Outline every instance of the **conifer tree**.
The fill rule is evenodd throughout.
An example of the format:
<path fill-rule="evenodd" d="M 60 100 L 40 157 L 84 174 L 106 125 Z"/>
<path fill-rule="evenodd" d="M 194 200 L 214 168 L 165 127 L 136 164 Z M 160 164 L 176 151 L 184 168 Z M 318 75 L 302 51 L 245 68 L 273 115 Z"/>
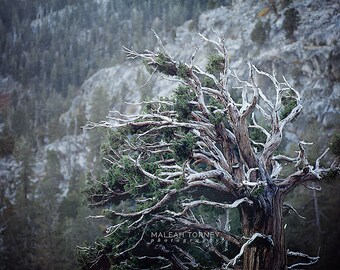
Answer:
<path fill-rule="evenodd" d="M 311 165 L 306 158 L 307 142 L 298 142 L 299 151 L 295 158 L 276 153 L 281 142 L 285 126 L 297 116 L 302 109 L 300 93 L 292 87 L 284 77 L 279 81 L 275 75 L 259 70 L 249 63 L 249 79 L 245 80 L 238 77 L 237 73 L 230 70 L 228 53 L 223 39 L 213 40 L 202 36 L 203 40 L 213 45 L 218 55 L 211 58 L 206 71 L 193 63 L 197 50 L 193 53 L 190 63 L 176 62 L 159 41 L 159 48 L 156 52 L 146 51 L 142 54 L 126 48 L 129 59 L 140 58 L 152 71 L 161 73 L 179 84 L 172 97 L 142 102 L 143 111 L 136 115 L 126 115 L 117 111 L 106 121 L 88 124 L 87 128 L 106 127 L 109 133 L 108 142 L 101 147 L 105 171 L 99 179 L 90 178 L 86 192 L 91 207 L 105 207 L 102 214 L 93 218 L 107 218 L 110 222 L 105 236 L 97 240 L 92 246 L 80 247 L 78 251 L 78 261 L 83 269 L 212 269 L 277 270 L 311 265 L 318 261 L 317 253 L 314 257 L 298 252 L 289 251 L 285 243 L 283 217 L 283 207 L 294 208 L 284 204 L 285 197 L 298 185 L 320 180 L 330 173 L 338 174 L 339 168 L 335 163 L 329 168 L 323 168 L 320 164 L 328 149 Z M 274 86 L 270 89 L 263 89 L 257 84 L 258 76 L 269 80 Z M 225 214 L 228 208 L 234 219 L 238 218 L 239 226 Z M 288 167 L 295 172 L 287 175 L 282 171 L 283 167 Z M 290 104 L 288 112 L 284 104 Z"/>

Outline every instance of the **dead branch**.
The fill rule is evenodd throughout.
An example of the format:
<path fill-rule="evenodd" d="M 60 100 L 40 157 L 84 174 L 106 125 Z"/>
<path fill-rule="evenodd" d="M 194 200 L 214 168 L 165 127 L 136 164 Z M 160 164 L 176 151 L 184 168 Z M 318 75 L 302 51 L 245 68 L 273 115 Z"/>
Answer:
<path fill-rule="evenodd" d="M 287 254 L 289 256 L 294 257 L 298 257 L 302 258 L 307 259 L 310 261 L 306 263 L 297 263 L 287 267 L 289 268 L 287 269 L 293 269 L 299 266 L 307 266 L 312 265 L 316 263 L 317 263 L 320 258 L 319 256 L 315 257 L 307 256 L 309 255 L 300 252 L 296 252 L 290 251 L 288 249 Z"/>
<path fill-rule="evenodd" d="M 264 235 L 260 233 L 254 233 L 251 238 L 246 241 L 241 247 L 240 252 L 229 262 L 227 266 L 231 265 L 229 264 L 235 265 L 238 259 L 243 255 L 245 248 L 251 244 L 255 239 L 260 238 L 267 240 L 270 245 L 274 246 L 274 243 L 272 239 L 268 236 Z"/>

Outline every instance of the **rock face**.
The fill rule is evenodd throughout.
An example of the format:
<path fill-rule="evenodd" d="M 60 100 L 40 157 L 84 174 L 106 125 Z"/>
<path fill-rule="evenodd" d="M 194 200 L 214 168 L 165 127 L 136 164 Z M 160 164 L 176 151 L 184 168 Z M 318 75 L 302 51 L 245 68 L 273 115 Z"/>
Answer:
<path fill-rule="evenodd" d="M 198 33 L 214 39 L 217 33 L 224 38 L 229 50 L 231 69 L 236 71 L 242 77 L 246 77 L 248 73 L 247 61 L 250 61 L 264 71 L 271 72 L 274 66 L 279 78 L 282 74 L 287 78 L 288 82 L 301 93 L 304 107 L 303 111 L 294 124 L 289 126 L 286 135 L 287 139 L 292 140 L 292 144 L 287 144 L 287 151 L 301 139 L 312 141 L 316 144 L 315 151 L 320 152 L 326 148 L 326 143 L 337 130 L 340 121 L 339 117 L 340 105 L 340 64 L 339 60 L 340 38 L 340 4 L 336 1 L 295 1 L 284 7 L 284 0 L 276 7 L 277 13 L 273 12 L 267 1 L 238 1 L 230 6 L 223 7 L 203 13 L 196 21 L 189 21 L 177 28 L 175 34 L 164 42 L 167 49 L 174 58 L 183 61 L 188 61 L 195 47 L 199 45 L 201 48 L 195 59 L 196 63 L 204 68 L 207 54 L 213 53 L 213 48 L 205 46 Z M 139 101 L 147 96 L 169 96 L 175 87 L 174 83 L 160 79 L 155 75 L 144 88 L 140 88 L 148 79 L 148 75 L 140 63 L 136 61 L 99 71 L 92 77 L 84 83 L 83 87 L 85 91 L 84 102 L 88 105 L 94 92 L 98 85 L 102 85 L 108 92 L 111 97 L 115 96 L 120 101 L 111 107 L 127 112 L 134 112 L 131 107 L 123 105 L 123 101 Z M 297 18 L 294 23 L 291 16 L 293 12 Z M 264 37 L 260 43 L 257 38 L 260 34 Z M 260 21 L 263 27 L 256 28 Z M 259 81 L 265 87 L 267 83 Z M 91 118 L 87 113 L 87 119 Z"/>
<path fill-rule="evenodd" d="M 273 12 L 269 12 L 262 17 L 259 16 L 266 8 L 266 3 L 260 2 L 244 1 L 231 7 L 224 7 L 202 14 L 199 19 L 197 32 L 214 39 L 213 29 L 224 37 L 229 50 L 231 66 L 241 76 L 247 76 L 247 62 L 250 61 L 264 71 L 271 72 L 273 64 L 279 76 L 284 75 L 287 79 L 302 95 L 304 109 L 298 119 L 289 128 L 286 136 L 295 141 L 303 138 L 315 142 L 320 151 L 326 148 L 325 141 L 335 133 L 340 121 L 339 116 L 340 106 L 339 53 L 340 24 L 339 3 L 332 1 L 325 2 L 317 1 L 295 1 L 284 9 L 280 8 L 277 16 Z M 179 34 L 176 38 L 174 44 L 169 45 L 169 50 L 176 52 L 176 48 L 192 48 L 200 43 L 197 33 L 191 33 L 185 24 L 177 30 Z M 286 39 L 285 18 L 289 9 L 295 9 L 298 13 L 300 18 L 292 40 Z M 259 20 L 268 27 L 264 29 L 266 38 L 261 46 L 252 40 L 252 34 Z M 177 50 L 177 54 L 183 58 L 189 58 L 188 50 Z"/>
<path fill-rule="evenodd" d="M 231 69 L 236 71 L 240 77 L 246 78 L 248 71 L 247 61 L 251 61 L 260 69 L 271 73 L 273 65 L 278 75 L 284 75 L 290 84 L 302 94 L 304 110 L 294 124 L 289 126 L 285 136 L 292 143 L 286 145 L 286 151 L 292 151 L 300 139 L 315 142 L 315 155 L 324 150 L 329 139 L 339 129 L 340 93 L 340 23 L 340 4 L 336 1 L 325 1 L 305 0 L 295 1 L 285 6 L 282 0 L 275 8 L 276 14 L 266 1 L 234 1 L 235 3 L 203 13 L 196 19 L 183 24 L 164 40 L 167 49 L 174 59 L 181 61 L 189 61 L 195 47 L 200 45 L 200 49 L 195 59 L 195 64 L 205 67 L 206 56 L 214 52 L 213 48 L 206 46 L 198 33 L 213 39 L 217 38 L 216 33 L 223 37 L 229 49 Z M 95 119 L 94 101 L 99 90 L 104 89 L 109 105 L 107 110 L 118 110 L 125 113 L 134 113 L 141 108 L 130 103 L 137 103 L 144 99 L 159 96 L 170 96 L 177 84 L 158 77 L 157 73 L 151 77 L 142 64 L 137 61 L 127 61 L 126 63 L 99 70 L 82 84 L 82 94 L 74 99 L 69 110 L 59 118 L 60 126 L 67 130 L 67 136 L 42 147 L 36 157 L 35 179 L 44 177 L 44 157 L 48 151 L 55 151 L 61 161 L 61 170 L 65 181 L 61 183 L 63 189 L 67 192 L 68 181 L 75 172 L 83 171 L 91 167 L 92 162 L 87 159 L 89 153 L 88 142 L 88 132 L 82 131 L 77 120 L 81 113 L 87 122 Z M 266 88 L 266 82 L 258 82 Z"/>

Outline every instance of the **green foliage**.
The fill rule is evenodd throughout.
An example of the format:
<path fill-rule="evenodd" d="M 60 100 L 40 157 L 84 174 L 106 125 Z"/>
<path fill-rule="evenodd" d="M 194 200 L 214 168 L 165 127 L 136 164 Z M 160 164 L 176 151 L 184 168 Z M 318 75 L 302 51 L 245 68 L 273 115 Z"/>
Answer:
<path fill-rule="evenodd" d="M 329 144 L 330 150 L 335 156 L 340 157 L 340 134 L 334 134 Z"/>
<path fill-rule="evenodd" d="M 27 195 L 24 189 L 17 188 L 16 192 L 15 205 L 6 201 L 6 210 L 1 215 L 6 226 L 2 236 L 4 249 L 0 250 L 1 269 L 11 269 L 15 270 L 24 269 L 50 269 L 52 264 L 54 269 L 58 270 L 65 269 L 75 269 L 75 264 L 73 254 L 74 247 L 85 240 L 93 241 L 93 235 L 97 235 L 100 233 L 97 226 L 93 226 L 89 220 L 83 218 L 91 214 L 86 206 L 81 206 L 81 198 L 78 191 L 73 193 L 71 190 L 65 199 L 60 203 L 60 191 L 58 188 L 58 183 L 53 182 L 51 178 L 47 178 L 35 183 L 30 183 L 30 187 Z M 50 161 L 55 160 L 55 153 L 51 152 L 47 166 L 51 167 Z M 20 149 L 24 151 L 24 145 L 22 141 Z"/>
<path fill-rule="evenodd" d="M 287 39 L 293 40 L 294 38 L 294 31 L 298 29 L 298 27 L 300 20 L 299 12 L 295 8 L 291 8 L 287 10 L 284 13 L 283 27 L 285 31 L 285 35 Z"/>
<path fill-rule="evenodd" d="M 183 79 L 187 79 L 189 76 L 189 71 L 190 73 L 189 69 L 186 64 L 182 63 L 180 63 L 178 67 L 177 74 L 177 76 Z"/>
<path fill-rule="evenodd" d="M 286 230 L 287 246 L 294 248 L 294 250 L 303 250 L 307 254 L 311 254 L 320 250 L 320 260 L 317 265 L 317 269 L 336 269 L 339 264 L 339 258 L 334 257 L 329 250 L 337 249 L 339 244 L 335 239 L 339 239 L 340 235 L 339 227 L 340 221 L 340 198 L 339 194 L 340 190 L 340 181 L 334 181 L 334 177 L 331 181 L 321 181 L 316 185 L 321 187 L 322 191 L 318 192 L 307 190 L 303 186 L 297 187 L 296 192 L 291 193 L 288 197 L 286 201 L 294 207 L 305 219 L 298 218 L 293 212 L 288 216 L 284 218 L 284 223 L 288 224 Z M 316 214 L 319 214 L 319 225 L 316 221 Z M 318 209 L 314 209 L 317 204 Z"/>
<path fill-rule="evenodd" d="M 13 153 L 14 148 L 15 144 L 15 141 L 13 137 L 8 135 L 4 135 L 0 137 L 0 158 L 4 157 Z"/>
<path fill-rule="evenodd" d="M 150 161 L 142 164 L 142 168 L 152 174 L 156 174 L 157 172 L 160 168 L 159 164 L 158 164 L 154 162 Z"/>
<path fill-rule="evenodd" d="M 85 270 L 93 268 L 92 267 L 92 262 L 96 261 L 98 253 L 104 248 L 108 253 L 112 251 L 112 246 L 108 243 L 104 244 L 96 241 L 95 245 L 84 250 L 80 249 L 76 249 L 76 253 L 75 255 L 79 269 Z M 109 269 L 109 262 L 108 257 L 104 255 L 101 258 L 97 263 L 98 268 L 96 269 Z"/>
<path fill-rule="evenodd" d="M 72 193 L 64 199 L 61 203 L 59 207 L 60 218 L 62 219 L 69 218 L 75 218 L 78 214 L 78 208 L 79 208 L 81 203 L 79 199 L 79 194 L 73 193 Z"/>
<path fill-rule="evenodd" d="M 269 35 L 271 29 L 270 20 L 268 20 L 264 23 L 263 24 L 262 20 L 258 20 L 254 28 L 251 33 L 251 40 L 259 46 L 262 46 L 265 42 Z"/>
<path fill-rule="evenodd" d="M 212 124 L 217 125 L 224 121 L 226 118 L 225 114 L 223 112 L 219 111 L 215 111 L 212 116 L 209 117 L 209 120 Z"/>
<path fill-rule="evenodd" d="M 112 149 L 118 149 L 125 143 L 125 139 L 127 136 L 131 136 L 133 132 L 132 128 L 128 127 L 124 128 L 120 128 L 116 130 L 107 130 L 106 133 L 106 138 L 107 138 L 106 142 L 101 145 L 101 149 L 102 157 L 109 153 Z"/>
<path fill-rule="evenodd" d="M 251 191 L 251 195 L 255 197 L 259 197 L 259 196 L 263 195 L 263 194 L 265 190 L 263 186 L 260 186 L 255 189 Z"/>
<path fill-rule="evenodd" d="M 57 152 L 53 150 L 49 150 L 48 152 L 47 150 L 47 154 L 46 161 L 47 159 L 46 172 L 46 177 L 55 183 L 58 183 L 63 177 L 61 173 L 61 167 L 59 159 Z"/>
<path fill-rule="evenodd" d="M 195 144 L 197 141 L 197 139 L 192 133 L 188 132 L 180 139 L 174 141 L 172 148 L 177 158 L 178 163 L 182 163 L 186 160 L 191 158 L 192 156 L 193 148 Z"/>
<path fill-rule="evenodd" d="M 296 107 L 297 103 L 295 99 L 291 98 L 283 97 L 282 99 L 282 103 L 283 107 L 280 112 L 280 119 L 282 119 L 286 118 L 295 107 Z"/>
<path fill-rule="evenodd" d="M 223 106 L 217 99 L 210 97 L 209 96 L 208 102 L 207 102 L 209 107 L 208 107 L 211 112 L 211 115 L 209 116 L 209 120 L 212 124 L 217 125 L 223 122 L 226 123 L 227 123 L 227 118 L 225 113 L 223 110 Z"/>
<path fill-rule="evenodd" d="M 151 66 L 145 58 L 144 60 L 143 58 L 142 63 L 146 69 L 149 74 L 150 74 L 154 73 L 155 69 L 155 67 Z"/>
<path fill-rule="evenodd" d="M 111 162 L 110 165 L 111 165 L 109 168 L 106 175 L 105 176 L 103 180 L 107 182 L 109 186 L 109 187 L 113 187 L 117 182 L 118 181 L 123 178 L 123 175 L 124 171 L 121 167 L 117 166 L 112 166 Z"/>
<path fill-rule="evenodd" d="M 0 2 L 0 43 L 2 59 L 0 63 L 0 73 L 5 77 L 13 78 L 17 86 L 23 84 L 24 91 L 18 91 L 17 97 L 13 94 L 12 101 L 4 122 L 11 123 L 8 135 L 2 137 L 0 141 L 0 156 L 13 154 L 22 167 L 10 189 L 16 185 L 16 204 L 8 206 L 5 221 L 6 229 L 5 233 L 6 241 L 0 249 L 0 269 L 74 269 L 72 249 L 77 245 L 82 245 L 84 239 L 94 241 L 93 235 L 100 235 L 97 222 L 95 226 L 86 216 L 92 214 L 88 209 L 84 210 L 80 205 L 79 189 L 71 191 L 63 201 L 58 188 L 59 181 L 63 179 L 61 172 L 60 154 L 56 152 L 48 152 L 47 171 L 45 179 L 39 179 L 39 190 L 32 181 L 35 147 L 49 143 L 75 131 L 87 120 L 82 117 L 86 114 L 80 111 L 67 129 L 59 123 L 60 115 L 67 110 L 72 98 L 82 92 L 79 88 L 85 79 L 101 68 L 113 65 L 125 59 L 120 48 L 124 45 L 135 44 L 137 49 L 144 47 L 152 39 L 151 26 L 155 18 L 161 17 L 166 30 L 194 17 L 207 7 L 205 0 L 193 1 L 166 0 L 164 5 L 156 1 L 129 1 L 123 0 L 107 1 L 104 14 L 96 1 L 57 0 L 34 0 L 30 1 L 12 0 Z M 104 178 L 92 176 L 91 184 L 96 183 L 94 190 L 104 193 L 108 191 L 102 183 L 110 180 L 109 187 L 115 188 L 115 192 L 124 191 L 124 185 L 131 172 L 136 173 L 135 167 L 122 161 L 123 168 L 113 167 L 107 160 L 105 168 L 95 169 L 101 173 L 108 168 L 110 174 Z M 110 101 L 103 89 L 95 94 L 91 113 L 93 122 L 103 120 L 107 114 Z M 122 131 L 112 131 L 112 138 L 102 149 L 103 156 L 112 155 L 111 147 L 118 150 L 123 144 L 127 136 L 133 137 L 137 130 L 129 129 Z M 90 134 L 90 151 L 93 155 L 88 162 L 93 165 L 98 159 L 98 143 L 105 137 L 97 130 Z M 104 243 L 93 249 L 89 248 L 89 255 L 84 261 L 84 269 L 89 269 L 104 245 L 107 252 L 112 252 L 108 245 Z M 150 192 L 159 192 L 160 187 L 158 181 L 149 181 Z M 142 164 L 143 168 L 153 173 L 157 171 L 155 164 Z M 76 168 L 68 168 L 78 178 L 82 173 Z M 126 35 L 130 27 L 127 21 L 131 23 L 134 30 L 131 36 Z M 170 141 L 172 130 L 163 133 Z M 180 76 L 186 77 L 185 69 L 180 69 Z M 123 237 L 114 239 L 124 240 L 127 235 L 118 231 Z M 79 38 L 79 33 L 88 33 L 87 37 Z M 41 21 L 31 22 L 41 17 Z M 100 261 L 101 266 L 107 265 Z M 27 93 L 26 97 L 21 92 Z"/>
<path fill-rule="evenodd" d="M 218 100 L 214 98 L 210 97 L 209 98 L 208 105 L 211 109 L 211 111 L 213 111 L 217 109 L 222 110 L 224 109 L 224 107 L 222 103 Z"/>
<path fill-rule="evenodd" d="M 26 100 L 25 99 L 26 104 L 21 106 L 17 106 L 16 110 L 10 115 L 9 114 L 9 119 L 8 119 L 12 128 L 12 136 L 18 137 L 23 136 L 28 136 L 33 134 L 30 132 L 32 128 L 32 123 L 33 115 L 32 111 L 34 111 L 34 106 L 32 103 L 32 101 L 28 100 L 28 96 Z"/>
<path fill-rule="evenodd" d="M 209 10 L 214 9 L 218 7 L 218 1 L 216 0 L 209 0 L 207 6 L 207 7 Z"/>
<path fill-rule="evenodd" d="M 178 177 L 180 178 L 176 178 L 174 181 L 174 185 L 173 183 L 172 187 L 178 190 L 184 187 L 185 185 L 185 179 L 182 177 Z"/>
<path fill-rule="evenodd" d="M 175 103 L 174 108 L 176 111 L 178 115 L 178 119 L 180 120 L 184 120 L 188 119 L 191 113 L 194 108 L 194 105 L 190 102 L 196 100 L 195 94 L 194 93 L 190 88 L 186 86 L 180 85 L 175 89 L 174 94 L 174 101 Z"/>
<path fill-rule="evenodd" d="M 172 63 L 171 59 L 164 53 L 159 53 L 156 57 L 156 67 L 158 71 L 167 75 L 172 76 L 176 76 L 178 71 L 178 69 L 174 63 Z"/>
<path fill-rule="evenodd" d="M 210 205 L 206 205 L 202 204 L 203 205 L 200 205 L 194 209 L 195 216 L 202 216 L 206 223 L 210 224 L 214 224 L 215 220 L 216 222 L 216 217 L 220 217 L 219 216 L 224 214 L 225 213 L 225 209 L 215 207 Z M 202 196 L 201 195 L 200 200 L 208 200 L 209 202 L 209 199 L 204 196 Z"/>
<path fill-rule="evenodd" d="M 13 155 L 15 159 L 19 162 L 21 162 L 21 169 L 20 174 L 17 180 L 19 180 L 24 191 L 25 196 L 27 199 L 27 195 L 30 193 L 30 189 L 32 186 L 32 182 L 31 184 L 30 178 L 33 172 L 32 163 L 33 165 L 32 141 L 24 138 L 25 137 L 19 137 L 15 142 L 15 146 L 13 151 Z"/>
<path fill-rule="evenodd" d="M 91 121 L 98 122 L 98 121 L 102 121 L 108 114 L 110 106 L 110 101 L 109 96 L 107 90 L 102 87 L 98 87 L 94 92 L 91 102 L 91 112 L 90 110 L 91 117 Z"/>
<path fill-rule="evenodd" d="M 124 156 L 120 161 L 120 162 L 123 167 L 120 172 L 121 172 L 121 174 L 117 176 L 124 179 L 126 179 L 126 183 L 124 187 L 124 189 L 134 195 L 137 191 L 136 187 L 137 185 L 142 183 L 143 181 L 143 177 L 138 168 L 136 164 L 135 164 L 126 156 Z"/>
<path fill-rule="evenodd" d="M 122 61 L 125 57 L 119 48 L 123 45 L 135 44 L 137 48 L 145 47 L 152 38 L 152 34 L 149 30 L 157 17 L 162 17 L 165 31 L 195 17 L 208 7 L 208 3 L 202 0 L 196 1 L 188 1 L 184 4 L 178 0 L 166 1 L 163 9 L 158 1 L 130 1 L 118 0 L 105 5 L 106 15 L 101 14 L 96 2 L 85 3 L 84 1 L 59 1 L 55 0 L 45 1 L 35 0 L 23 2 L 18 0 L 14 0 L 9 4 L 3 1 L 1 6 L 0 43 L 5 58 L 0 64 L 0 71 L 4 74 L 12 74 L 17 81 L 27 84 L 34 78 L 41 78 L 42 89 L 51 89 L 63 93 L 63 97 L 69 94 L 67 89 L 68 85 L 80 86 L 91 71 Z M 53 26 L 42 20 L 40 27 L 31 27 L 31 23 L 43 9 L 43 16 L 49 16 L 49 21 Z M 116 26 L 125 19 L 131 22 L 134 32 L 129 39 L 126 34 L 129 28 L 125 23 L 118 27 Z M 77 40 L 77 33 L 87 31 L 91 39 Z M 14 30 L 17 34 L 15 41 L 6 40 L 7 35 Z M 220 5 L 225 0 L 215 0 Z M 24 50 L 26 57 L 21 57 Z M 100 27 L 103 31 L 99 32 Z"/>
<path fill-rule="evenodd" d="M 162 140 L 163 138 L 165 142 L 169 142 L 172 141 L 174 134 L 174 130 L 171 128 L 165 128 L 161 129 L 161 130 L 159 134 L 162 136 Z"/>
<path fill-rule="evenodd" d="M 169 110 L 173 110 L 173 106 L 167 105 L 169 104 L 164 103 L 158 104 L 160 103 L 149 102 L 148 98 L 147 100 L 146 98 L 146 102 L 144 105 L 142 109 L 142 112 L 149 113 L 155 113 Z M 169 98 L 163 98 L 165 97 L 159 99 L 162 101 L 170 101 Z"/>
<path fill-rule="evenodd" d="M 212 88 L 212 89 L 216 88 L 216 85 L 213 79 L 210 78 L 205 76 L 204 78 L 203 76 L 202 82 L 202 86 L 205 87 Z"/>
<path fill-rule="evenodd" d="M 147 200 L 147 201 L 139 203 L 136 208 L 136 211 L 140 211 L 151 207 L 154 205 L 154 201 L 152 200 Z"/>
<path fill-rule="evenodd" d="M 35 201 L 26 199 L 22 191 L 18 190 L 16 197 L 16 203 L 14 206 L 11 202 L 4 201 L 6 208 L 2 211 L 1 216 L 2 220 L 0 225 L 7 225 L 3 229 L 1 237 L 2 242 L 1 243 L 3 248 L 0 251 L 0 257 L 1 263 L 0 270 L 10 269 L 16 270 L 25 269 L 36 269 L 39 264 L 38 259 L 38 245 L 33 240 L 37 241 L 39 239 L 33 237 L 32 232 L 37 225 L 40 228 L 38 221 L 37 223 L 38 210 L 42 210 Z"/>
<path fill-rule="evenodd" d="M 249 131 L 249 136 L 252 140 L 256 142 L 265 143 L 266 141 L 266 135 L 259 129 L 255 128 L 251 128 Z"/>
<path fill-rule="evenodd" d="M 329 184 L 330 184 L 334 183 L 334 181 L 338 181 L 340 178 L 340 174 L 339 170 L 338 170 L 334 168 L 333 169 L 331 168 L 324 177 L 323 180 L 325 182 Z"/>
<path fill-rule="evenodd" d="M 211 74 L 217 74 L 223 71 L 224 67 L 224 63 L 225 61 L 224 57 L 218 54 L 211 54 L 208 59 L 208 63 L 206 67 L 207 72 Z"/>

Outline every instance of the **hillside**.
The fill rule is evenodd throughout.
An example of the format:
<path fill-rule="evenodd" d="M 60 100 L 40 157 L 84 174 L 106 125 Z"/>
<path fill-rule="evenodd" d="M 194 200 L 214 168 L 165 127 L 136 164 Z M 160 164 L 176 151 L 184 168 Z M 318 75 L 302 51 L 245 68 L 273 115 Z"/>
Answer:
<path fill-rule="evenodd" d="M 284 76 L 302 94 L 304 110 L 285 135 L 292 143 L 284 145 L 282 151 L 288 153 L 297 150 L 297 142 L 302 138 L 315 143 L 310 149 L 310 159 L 314 159 L 327 148 L 329 142 L 339 131 L 340 113 L 340 43 L 340 4 L 336 1 L 201 1 L 187 0 L 165 1 L 148 0 L 140 1 L 108 0 L 20 1 L 0 0 L 0 46 L 1 50 L 0 73 L 0 219 L 0 257 L 6 266 L 21 258 L 17 269 L 30 269 L 38 266 L 44 268 L 52 262 L 56 269 L 73 269 L 72 249 L 81 241 L 92 239 L 96 230 L 103 230 L 106 224 L 94 223 L 83 218 L 90 212 L 81 205 L 80 191 L 85 181 L 85 172 L 89 170 L 95 178 L 100 172 L 99 146 L 105 137 L 103 132 L 81 130 L 87 121 L 102 121 L 112 109 L 134 114 L 140 108 L 131 104 L 156 96 L 170 96 L 175 87 L 175 83 L 159 78 L 156 73 L 151 78 L 142 63 L 126 61 L 122 46 L 133 47 L 137 50 L 153 49 L 156 44 L 151 28 L 159 34 L 170 53 L 176 58 L 185 61 L 189 59 L 195 47 L 203 43 L 198 33 L 211 38 L 215 37 L 214 31 L 223 36 L 229 49 L 231 67 L 241 77 L 246 77 L 248 73 L 247 61 L 251 61 L 259 68 L 269 72 L 275 67 L 277 73 Z M 329 269 L 333 262 L 326 253 L 336 244 L 332 240 L 340 233 L 332 227 L 340 222 L 331 218 L 339 213 L 333 206 L 338 203 L 339 185 L 323 187 L 332 193 L 326 199 L 320 194 L 322 230 L 333 230 L 331 235 L 318 234 L 318 245 L 312 245 L 310 239 L 303 239 L 312 253 L 317 253 L 317 246 L 323 244 L 321 252 L 326 258 L 317 269 Z M 315 198 L 307 191 L 298 190 L 292 201 L 298 203 L 300 209 L 309 209 L 309 230 L 314 230 L 316 225 L 313 205 Z M 203 45 L 197 54 L 196 63 L 205 67 L 204 56 L 213 54 L 213 48 Z M 293 236 L 298 229 L 292 227 L 290 232 Z M 267 85 L 265 81 L 259 83 L 264 89 Z M 300 245 L 293 238 L 292 245 Z M 52 249 L 56 250 L 55 255 L 51 255 Z M 297 226 L 305 226 L 297 221 Z M 26 250 L 28 255 L 21 256 Z M 53 231 L 54 237 L 49 237 Z"/>

